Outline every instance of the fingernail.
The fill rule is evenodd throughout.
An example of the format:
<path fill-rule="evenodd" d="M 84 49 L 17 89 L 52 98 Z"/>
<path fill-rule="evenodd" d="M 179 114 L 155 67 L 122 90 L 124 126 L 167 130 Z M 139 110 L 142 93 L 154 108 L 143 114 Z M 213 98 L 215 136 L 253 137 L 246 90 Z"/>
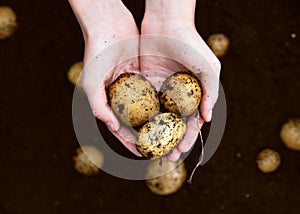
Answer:
<path fill-rule="evenodd" d="M 108 129 L 112 131 L 116 131 L 115 126 L 110 122 L 109 122 L 105 125 L 107 125 Z"/>
<path fill-rule="evenodd" d="M 208 114 L 208 119 L 211 120 L 212 118 L 212 109 L 211 109 Z"/>

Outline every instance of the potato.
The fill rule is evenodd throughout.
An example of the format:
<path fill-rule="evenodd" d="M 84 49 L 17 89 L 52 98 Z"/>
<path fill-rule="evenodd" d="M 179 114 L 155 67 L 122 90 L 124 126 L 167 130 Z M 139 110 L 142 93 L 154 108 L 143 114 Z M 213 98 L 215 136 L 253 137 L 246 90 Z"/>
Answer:
<path fill-rule="evenodd" d="M 78 87 L 81 87 L 81 79 L 83 67 L 83 62 L 81 61 L 77 61 L 79 62 L 74 63 L 70 68 L 68 71 L 67 76 L 70 82 L 74 84 L 75 85 L 77 84 Z"/>
<path fill-rule="evenodd" d="M 76 150 L 77 154 L 73 159 L 74 161 L 74 166 L 77 171 L 82 174 L 89 175 L 93 175 L 98 173 L 100 169 L 103 165 L 104 159 L 103 155 L 100 150 L 93 146 L 82 146 Z"/>
<path fill-rule="evenodd" d="M 280 136 L 285 145 L 289 148 L 293 150 L 300 151 L 300 119 L 290 119 L 288 122 L 283 125 L 280 134 Z"/>
<path fill-rule="evenodd" d="M 110 106 L 116 115 L 118 117 L 127 125 L 135 127 L 143 124 L 149 120 L 149 118 L 153 116 L 159 112 L 160 106 L 158 96 L 154 86 L 141 75 L 134 73 L 123 73 L 109 86 L 108 90 Z"/>
<path fill-rule="evenodd" d="M 167 78 L 162 85 L 160 92 L 160 102 L 164 108 L 168 111 L 178 114 L 182 116 L 187 116 L 193 113 L 198 107 L 200 103 L 202 94 L 200 85 L 197 78 L 192 75 L 191 73 L 187 72 L 177 72 Z"/>
<path fill-rule="evenodd" d="M 279 153 L 273 150 L 269 149 L 264 149 L 258 154 L 257 159 L 257 163 L 258 167 L 261 171 L 265 173 L 269 173 L 275 171 L 279 166 L 281 162 L 281 159 Z"/>
<path fill-rule="evenodd" d="M 218 57 L 223 57 L 227 52 L 229 45 L 229 41 L 228 37 L 223 34 L 219 33 L 215 34 L 210 35 L 207 41 L 208 46 L 210 47 L 214 54 Z"/>
<path fill-rule="evenodd" d="M 0 39 L 4 39 L 7 38 L 13 34 L 17 28 L 18 24 L 17 23 L 17 17 L 13 9 L 7 6 L 0 6 Z"/>
<path fill-rule="evenodd" d="M 174 193 L 179 190 L 184 183 L 186 179 L 187 175 L 187 171 L 184 162 L 179 163 L 179 162 L 162 161 L 161 166 L 159 163 L 159 159 L 155 161 L 151 162 L 147 169 L 146 176 L 147 178 L 151 178 L 146 180 L 146 184 L 152 193 L 160 195 L 168 195 Z M 157 176 L 160 175 L 162 176 Z"/>
<path fill-rule="evenodd" d="M 182 119 L 178 115 L 168 112 L 170 113 L 165 113 L 159 114 L 154 117 L 139 130 L 138 137 L 136 144 L 137 149 L 144 157 L 149 158 L 157 158 L 167 154 L 178 144 L 183 137 L 186 131 L 186 125 Z"/>

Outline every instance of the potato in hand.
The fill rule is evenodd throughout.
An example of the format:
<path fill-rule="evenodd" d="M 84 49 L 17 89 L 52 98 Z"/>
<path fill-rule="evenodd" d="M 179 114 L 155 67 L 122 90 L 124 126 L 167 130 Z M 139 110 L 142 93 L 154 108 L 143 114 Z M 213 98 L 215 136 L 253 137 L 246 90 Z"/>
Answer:
<path fill-rule="evenodd" d="M 135 127 L 136 126 L 142 125 L 149 120 L 149 118 L 153 116 L 158 113 L 160 107 L 157 93 L 154 87 L 146 78 L 139 74 L 135 73 L 124 73 L 119 76 L 109 87 L 108 92 L 109 97 L 110 105 L 112 109 L 119 119 L 125 123 L 126 125 Z"/>
<path fill-rule="evenodd" d="M 161 87 L 159 96 L 160 98 L 160 102 L 164 108 L 168 111 L 178 114 L 182 116 L 188 116 L 192 114 L 192 113 L 196 111 L 200 103 L 202 94 L 200 85 L 197 78 L 188 72 L 178 72 L 168 77 Z"/>

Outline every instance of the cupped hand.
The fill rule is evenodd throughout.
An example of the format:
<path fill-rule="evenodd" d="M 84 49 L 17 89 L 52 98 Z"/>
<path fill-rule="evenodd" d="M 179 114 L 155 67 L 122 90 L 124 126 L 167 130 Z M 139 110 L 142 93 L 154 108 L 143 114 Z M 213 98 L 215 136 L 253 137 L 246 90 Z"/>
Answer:
<path fill-rule="evenodd" d="M 84 68 L 82 80 L 82 86 L 87 95 L 93 112 L 95 116 L 106 124 L 109 129 L 120 142 L 128 149 L 137 156 L 142 156 L 135 148 L 136 135 L 131 132 L 129 128 L 119 122 L 109 105 L 107 100 L 106 91 L 107 86 L 122 73 L 129 72 L 139 73 L 139 61 L 138 57 L 139 51 L 139 32 L 132 15 L 120 0 L 87 0 L 81 1 L 73 0 L 69 0 L 73 10 L 79 22 L 85 39 Z M 126 56 L 135 56 L 129 58 Z"/>
<path fill-rule="evenodd" d="M 187 124 L 187 130 L 183 139 L 178 145 L 166 158 L 171 161 L 176 161 L 182 153 L 189 151 L 197 139 L 200 130 L 204 122 L 209 122 L 212 117 L 212 109 L 217 100 L 218 95 L 220 67 L 220 62 L 200 36 L 195 27 L 193 21 L 187 21 L 183 19 L 179 20 L 173 20 L 169 19 L 169 21 L 164 19 L 158 20 L 157 16 L 153 19 L 146 14 L 142 24 L 141 34 L 140 55 L 141 53 L 140 62 L 141 73 L 159 90 L 164 80 L 170 75 L 178 71 L 184 71 L 188 70 L 194 73 L 200 79 L 202 90 L 202 98 L 199 109 L 200 113 L 196 112 L 188 117 L 184 118 Z"/>
<path fill-rule="evenodd" d="M 202 84 L 203 95 L 200 107 L 201 117 L 197 112 L 185 119 L 187 123 L 187 131 L 184 138 L 167 158 L 173 161 L 177 160 L 182 152 L 187 152 L 197 139 L 198 133 L 204 121 L 210 121 L 213 107 L 218 97 L 218 90 L 220 67 L 220 63 L 199 35 L 191 19 L 188 21 L 184 18 L 180 17 L 176 11 L 183 11 L 183 14 L 194 17 L 190 11 L 195 9 L 195 0 L 188 0 L 189 4 L 184 0 L 176 1 L 167 0 L 166 8 L 160 6 L 162 1 L 147 0 L 147 4 L 159 10 L 169 8 L 177 15 L 160 18 L 161 13 L 153 18 L 146 11 L 142 26 L 141 39 L 133 17 L 120 0 L 87 0 L 83 1 L 69 0 L 82 29 L 85 41 L 84 68 L 82 83 L 95 116 L 104 122 L 113 134 L 122 142 L 125 147 L 138 156 L 142 156 L 135 148 L 136 135 L 131 132 L 129 128 L 119 123 L 107 102 L 106 88 L 116 77 L 125 72 L 141 72 L 159 90 L 162 83 L 169 75 L 177 71 L 189 70 L 199 77 Z M 125 56 L 136 56 L 130 58 Z M 139 54 L 143 56 L 138 58 Z"/>

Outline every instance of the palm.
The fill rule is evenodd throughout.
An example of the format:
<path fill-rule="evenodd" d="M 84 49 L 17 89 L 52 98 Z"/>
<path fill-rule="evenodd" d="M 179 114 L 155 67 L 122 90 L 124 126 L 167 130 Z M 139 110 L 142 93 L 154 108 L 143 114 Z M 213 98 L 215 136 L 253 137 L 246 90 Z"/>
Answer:
<path fill-rule="evenodd" d="M 95 116 L 104 122 L 115 136 L 117 138 L 122 142 L 125 147 L 135 154 L 140 156 L 135 147 L 136 136 L 125 126 L 119 123 L 108 104 L 106 93 L 106 87 L 121 74 L 127 72 L 139 72 L 139 62 L 138 58 L 139 46 L 139 32 L 132 16 L 125 6 L 121 5 L 121 9 L 118 7 L 118 13 L 113 14 L 109 14 L 101 13 L 101 9 L 97 10 L 89 8 L 88 9 L 90 13 L 94 13 L 94 15 L 89 16 L 93 20 L 87 20 L 87 23 L 92 23 L 92 32 L 85 37 L 85 51 L 84 60 L 85 68 L 83 73 L 82 84 L 87 95 Z M 136 56 L 132 58 L 128 58 L 129 55 Z M 110 128 L 112 124 L 114 128 Z"/>
<path fill-rule="evenodd" d="M 154 26 L 152 22 L 148 22 L 144 21 L 142 27 L 141 45 L 140 49 L 141 54 L 140 63 L 141 73 L 147 77 L 150 82 L 159 90 L 164 80 L 170 75 L 175 72 L 185 70 L 190 70 L 196 75 L 201 74 L 202 78 L 201 80 L 204 94 L 201 104 L 201 113 L 204 113 L 204 117 L 208 122 L 207 115 L 205 109 L 208 104 L 210 109 L 213 103 L 209 102 L 210 97 L 216 99 L 218 89 L 217 84 L 212 84 L 215 88 L 210 88 L 205 82 L 210 84 L 217 80 L 216 76 L 218 76 L 219 68 L 212 69 L 211 64 L 215 64 L 218 65 L 218 61 L 201 38 L 193 26 L 185 26 L 178 23 L 174 23 L 161 27 Z M 187 131 L 184 138 L 168 157 L 171 160 L 177 160 L 182 152 L 187 152 L 192 146 L 196 140 L 201 127 L 204 122 L 197 111 L 194 114 L 185 119 L 187 123 Z"/>
<path fill-rule="evenodd" d="M 163 81 L 170 75 L 176 72 L 176 71 L 180 71 L 185 70 L 184 66 L 181 65 L 173 60 L 162 57 L 150 56 L 141 56 L 140 59 L 140 66 L 142 75 L 143 75 L 154 85 L 158 92 L 160 88 Z"/>
<path fill-rule="evenodd" d="M 206 121 L 210 120 L 208 114 L 211 110 L 217 98 L 218 84 L 218 77 L 220 69 L 219 62 L 206 45 L 194 28 L 193 24 L 188 24 L 179 20 L 169 19 L 168 23 L 162 23 L 144 20 L 142 25 L 141 40 L 139 37 L 139 33 L 132 15 L 121 1 L 103 1 L 95 0 L 83 1 L 69 0 L 79 22 L 83 32 L 85 41 L 85 48 L 84 61 L 85 67 L 82 80 L 82 85 L 87 95 L 95 116 L 104 122 L 115 136 L 132 152 L 137 155 L 140 155 L 137 151 L 134 144 L 136 137 L 129 129 L 119 123 L 108 104 L 106 96 L 106 87 L 123 72 L 141 72 L 159 90 L 162 83 L 169 75 L 177 71 L 184 70 L 190 70 L 196 74 L 201 71 L 201 80 L 203 84 L 204 94 L 201 104 L 201 114 Z M 199 119 L 199 114 L 186 118 L 188 128 L 184 139 L 169 157 L 169 159 L 178 160 L 180 153 L 189 150 L 196 139 L 199 130 L 203 121 Z M 192 54 L 182 55 L 184 47 L 173 47 L 173 43 L 166 40 L 151 41 L 145 42 L 142 35 L 155 34 L 166 36 L 170 36 L 178 40 L 181 45 L 183 40 L 189 47 L 193 47 L 197 51 Z M 153 50 L 164 53 L 162 55 L 156 54 L 146 56 L 142 55 L 145 51 L 153 54 Z M 138 59 L 139 54 L 142 56 Z"/>

